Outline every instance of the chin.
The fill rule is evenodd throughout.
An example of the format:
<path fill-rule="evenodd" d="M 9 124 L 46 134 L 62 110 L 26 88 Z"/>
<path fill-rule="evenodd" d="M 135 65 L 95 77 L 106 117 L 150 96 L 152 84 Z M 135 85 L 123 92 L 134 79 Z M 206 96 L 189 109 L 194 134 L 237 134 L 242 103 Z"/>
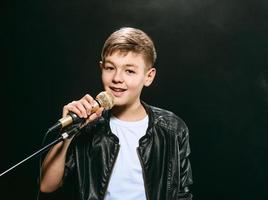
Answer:
<path fill-rule="evenodd" d="M 127 104 L 121 101 L 115 101 L 115 106 L 123 106 Z"/>
<path fill-rule="evenodd" d="M 120 99 L 115 98 L 115 106 L 121 106 L 119 107 L 127 106 L 129 104 L 126 100 Z"/>

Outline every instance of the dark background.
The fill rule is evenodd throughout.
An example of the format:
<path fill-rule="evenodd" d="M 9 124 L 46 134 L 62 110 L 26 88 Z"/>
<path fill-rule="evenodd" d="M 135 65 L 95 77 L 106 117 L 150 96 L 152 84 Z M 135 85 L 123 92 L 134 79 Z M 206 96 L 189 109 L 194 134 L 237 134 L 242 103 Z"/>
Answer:
<path fill-rule="evenodd" d="M 103 43 L 110 33 L 123 26 L 130 26 L 142 29 L 152 37 L 158 52 L 157 67 L 158 73 L 155 81 L 151 87 L 144 90 L 143 99 L 148 103 L 171 110 L 184 119 L 190 129 L 191 159 L 194 179 L 193 192 L 196 200 L 268 199 L 267 189 L 268 167 L 267 157 L 268 149 L 267 123 L 268 103 L 268 0 L 158 0 L 129 1 L 63 0 L 43 1 L 37 0 L 3 1 L 1 31 L 2 46 L 1 61 L 1 110 L 0 171 L 2 172 L 39 149 L 45 131 L 60 118 L 63 105 L 88 93 L 95 97 L 102 89 L 98 64 Z M 0 199 L 35 199 L 37 190 L 38 158 L 34 158 L 21 165 L 0 178 Z"/>

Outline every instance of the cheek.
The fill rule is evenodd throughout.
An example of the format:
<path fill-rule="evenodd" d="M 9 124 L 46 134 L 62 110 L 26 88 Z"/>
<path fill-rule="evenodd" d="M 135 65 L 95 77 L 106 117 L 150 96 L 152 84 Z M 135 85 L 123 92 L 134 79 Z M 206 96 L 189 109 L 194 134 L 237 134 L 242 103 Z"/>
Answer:
<path fill-rule="evenodd" d="M 108 84 L 107 80 L 103 77 L 102 78 L 102 84 L 105 89 L 107 89 L 108 85 Z"/>
<path fill-rule="evenodd" d="M 101 76 L 102 80 L 103 83 L 107 83 L 109 80 L 109 76 L 108 78 L 107 74 L 103 73 Z"/>
<path fill-rule="evenodd" d="M 141 90 L 143 88 L 144 84 L 143 79 L 138 78 L 140 79 L 135 79 L 128 82 L 129 89 L 130 88 L 136 90 Z"/>

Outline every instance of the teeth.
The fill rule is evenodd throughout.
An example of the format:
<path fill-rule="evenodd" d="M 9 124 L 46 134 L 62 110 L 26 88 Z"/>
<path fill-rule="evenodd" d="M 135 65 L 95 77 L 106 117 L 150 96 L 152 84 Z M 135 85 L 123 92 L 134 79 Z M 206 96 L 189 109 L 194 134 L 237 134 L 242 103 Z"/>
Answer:
<path fill-rule="evenodd" d="M 118 89 L 114 89 L 114 91 L 119 92 L 123 91 L 124 90 Z"/>
<path fill-rule="evenodd" d="M 119 92 L 123 92 L 125 90 L 118 88 L 113 88 L 114 91 Z"/>

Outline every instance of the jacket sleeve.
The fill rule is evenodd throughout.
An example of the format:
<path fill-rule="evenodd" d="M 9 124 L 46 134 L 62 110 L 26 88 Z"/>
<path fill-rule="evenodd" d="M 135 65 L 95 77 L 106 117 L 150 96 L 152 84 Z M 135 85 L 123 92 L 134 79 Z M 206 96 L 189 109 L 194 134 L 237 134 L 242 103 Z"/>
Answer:
<path fill-rule="evenodd" d="M 192 200 L 193 197 L 190 187 L 193 183 L 192 177 L 192 173 L 191 166 L 189 158 L 190 153 L 189 134 L 188 128 L 185 126 L 181 133 L 182 133 L 179 138 L 179 144 L 180 167 L 180 186 L 178 196 L 178 200 Z"/>

